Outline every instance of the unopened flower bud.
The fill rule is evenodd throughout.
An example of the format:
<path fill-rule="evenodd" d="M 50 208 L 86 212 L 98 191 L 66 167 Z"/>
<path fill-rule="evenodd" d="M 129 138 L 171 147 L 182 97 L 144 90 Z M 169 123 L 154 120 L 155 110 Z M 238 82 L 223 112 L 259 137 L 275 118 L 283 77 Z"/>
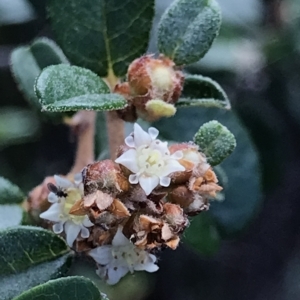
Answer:
<path fill-rule="evenodd" d="M 145 115 L 141 115 L 144 112 L 140 112 L 140 115 L 142 118 L 148 121 L 154 121 L 158 120 L 163 117 L 170 117 L 175 115 L 176 111 L 176 107 L 172 104 L 167 103 L 162 100 L 158 99 L 154 99 L 149 101 L 146 103 L 146 113 L 143 114 Z"/>
<path fill-rule="evenodd" d="M 133 106 L 136 106 L 138 114 L 144 117 L 147 115 L 147 110 L 157 112 L 157 103 L 153 103 L 148 106 L 148 101 L 160 99 L 162 101 L 174 105 L 179 98 L 182 90 L 184 77 L 181 71 L 175 70 L 175 65 L 173 61 L 165 57 L 153 58 L 152 55 L 147 55 L 134 60 L 128 68 L 128 73 L 127 75 L 131 93 Z M 168 116 L 172 115 L 176 112 L 175 107 L 167 106 L 167 115 L 160 115 L 163 116 Z M 161 104 L 159 109 L 161 112 Z M 151 115 L 150 117 L 147 119 L 151 119 Z"/>
<path fill-rule="evenodd" d="M 193 194 L 185 185 L 181 185 L 172 190 L 168 195 L 168 201 L 172 203 L 180 205 L 180 207 L 185 208 L 189 206 L 194 200 L 194 198 Z"/>

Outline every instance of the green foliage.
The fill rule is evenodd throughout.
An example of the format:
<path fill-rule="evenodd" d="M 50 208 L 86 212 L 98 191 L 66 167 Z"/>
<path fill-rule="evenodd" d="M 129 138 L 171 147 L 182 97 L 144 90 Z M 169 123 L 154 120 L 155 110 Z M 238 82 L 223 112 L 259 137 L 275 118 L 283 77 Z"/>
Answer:
<path fill-rule="evenodd" d="M 185 75 L 184 87 L 180 98 L 176 105 L 178 107 L 198 106 L 207 107 L 215 107 L 225 109 L 230 109 L 230 103 L 228 98 L 226 94 L 219 84 L 208 77 L 206 77 L 199 75 Z"/>
<path fill-rule="evenodd" d="M 161 120 L 154 125 L 160 130 L 161 136 L 168 140 L 175 140 L 185 142 L 191 140 L 199 125 L 199 119 L 202 122 L 207 122 L 213 119 L 217 120 L 226 126 L 234 135 L 237 142 L 237 146 L 235 150 L 221 165 L 224 171 L 227 175 L 228 181 L 223 191 L 225 199 L 224 201 L 213 201 L 208 212 L 204 213 L 211 215 L 217 226 L 219 232 L 222 238 L 234 236 L 244 229 L 256 214 L 260 206 L 262 197 L 261 193 L 259 160 L 254 146 L 248 133 L 232 111 L 227 111 L 211 108 L 205 108 L 196 110 L 192 107 L 184 110 L 179 110 L 174 118 L 167 120 Z"/>
<path fill-rule="evenodd" d="M 13 1 L 0 1 L 0 26 L 5 25 L 9 25 L 21 23 L 25 23 L 33 20 L 36 16 L 33 7 L 25 0 L 15 0 Z"/>
<path fill-rule="evenodd" d="M 210 215 L 206 213 L 202 213 L 197 216 L 191 219 L 191 225 L 185 230 L 184 235 L 184 242 L 191 246 L 201 254 L 206 256 L 210 256 L 214 254 L 219 250 L 221 239 L 220 237 L 214 221 Z"/>
<path fill-rule="evenodd" d="M 43 68 L 52 65 L 64 63 L 65 64 L 69 64 L 67 59 L 60 48 L 51 40 L 46 38 L 39 38 L 33 42 L 30 46 L 22 46 L 17 48 L 12 52 L 11 57 L 11 70 L 14 77 L 20 90 L 23 94 L 32 107 L 40 111 L 41 109 L 41 105 L 38 99 L 35 94 L 34 89 L 34 84 L 37 77 L 41 72 Z"/>
<path fill-rule="evenodd" d="M 88 279 L 83 277 L 77 276 L 72 276 L 74 277 L 69 277 L 52 280 L 44 284 L 37 286 L 13 299 L 16 300 L 80 300 L 84 299 L 93 300 L 108 300 L 106 296 L 102 294 L 92 282 Z"/>
<path fill-rule="evenodd" d="M 36 81 L 36 93 L 42 105 L 44 110 L 57 112 L 70 111 L 75 111 L 83 109 L 91 110 L 112 110 L 124 108 L 127 104 L 126 100 L 121 95 L 115 94 L 109 94 L 109 88 L 103 80 L 90 70 L 80 67 L 61 64 L 61 65 L 50 66 L 44 69 Z"/>
<path fill-rule="evenodd" d="M 10 227 L 20 225 L 22 222 L 24 214 L 25 213 L 21 206 L 14 204 L 4 204 L 0 205 L 0 230 Z"/>
<path fill-rule="evenodd" d="M 234 135 L 224 126 L 217 121 L 211 121 L 201 126 L 197 133 L 195 134 L 194 138 L 194 142 L 199 146 L 201 151 L 205 154 L 209 163 L 214 166 L 219 164 L 232 153 L 236 146 L 236 141 Z"/>
<path fill-rule="evenodd" d="M 17 273 L 37 264 L 57 258 L 69 251 L 69 249 L 64 240 L 52 232 L 37 227 L 25 226 L 21 226 L 4 230 L 0 232 L 0 275 L 7 275 Z"/>
<path fill-rule="evenodd" d="M 52 279 L 58 278 L 66 275 L 70 267 L 72 259 L 72 255 L 69 253 L 49 262 L 45 262 L 32 267 L 22 272 L 15 274 L 4 276 L 0 276 L 0 282 L 1 300 L 10 300 L 19 295 L 23 292 L 35 286 L 46 282 Z"/>
<path fill-rule="evenodd" d="M 22 143 L 29 140 L 37 134 L 39 130 L 39 123 L 37 118 L 35 114 L 29 110 L 25 109 L 21 109 L 13 107 L 6 107 L 0 110 L 0 148 Z"/>
<path fill-rule="evenodd" d="M 15 204 L 20 203 L 25 199 L 25 195 L 24 194 L 19 187 L 12 183 L 8 180 L 2 177 L 0 177 L 0 204 Z"/>
<path fill-rule="evenodd" d="M 129 1 L 117 0 L 96 0 L 92 2 L 89 0 L 71 0 L 67 1 L 55 0 L 50 0 L 48 6 L 49 15 L 57 41 L 73 64 L 91 69 L 102 77 L 106 76 L 109 72 L 113 72 L 118 76 L 122 76 L 126 74 L 127 68 L 133 59 L 145 53 L 147 49 L 149 34 L 151 29 L 154 12 L 154 0 L 133 0 Z"/>
<path fill-rule="evenodd" d="M 221 24 L 221 14 L 219 6 L 215 0 L 177 0 L 170 6 L 164 14 L 159 25 L 158 32 L 158 47 L 160 52 L 173 59 L 177 66 L 178 65 L 190 64 L 196 62 L 204 56 L 211 46 L 219 31 Z"/>

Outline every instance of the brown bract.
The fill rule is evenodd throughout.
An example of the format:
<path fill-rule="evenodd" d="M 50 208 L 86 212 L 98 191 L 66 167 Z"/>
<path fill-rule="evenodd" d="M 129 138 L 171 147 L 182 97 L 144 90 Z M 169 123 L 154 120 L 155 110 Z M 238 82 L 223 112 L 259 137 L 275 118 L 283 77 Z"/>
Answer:
<path fill-rule="evenodd" d="M 128 181 L 126 177 L 122 174 L 119 166 L 111 160 L 106 160 L 102 161 L 96 162 L 85 167 L 82 173 L 83 174 L 84 194 L 87 195 L 91 194 L 98 190 L 100 190 L 112 195 L 117 195 L 124 192 L 128 191 L 130 186 Z"/>

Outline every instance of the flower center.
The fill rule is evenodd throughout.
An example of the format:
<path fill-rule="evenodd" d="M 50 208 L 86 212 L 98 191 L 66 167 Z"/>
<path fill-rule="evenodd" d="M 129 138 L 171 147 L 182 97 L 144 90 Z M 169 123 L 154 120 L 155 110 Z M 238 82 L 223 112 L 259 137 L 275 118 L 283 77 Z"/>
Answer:
<path fill-rule="evenodd" d="M 138 163 L 140 170 L 144 173 L 149 176 L 157 174 L 160 170 L 165 164 L 163 156 L 163 153 L 157 149 L 154 149 L 150 146 L 145 146 L 140 148 L 142 149 L 138 149 L 137 153 L 138 159 Z"/>
<path fill-rule="evenodd" d="M 86 216 L 78 216 L 70 214 L 69 213 L 74 204 L 78 201 L 82 199 L 81 193 L 79 189 L 71 189 L 67 191 L 67 195 L 63 208 L 63 215 L 67 216 L 69 220 L 71 220 L 76 224 L 81 224 L 83 221 L 85 217 Z"/>

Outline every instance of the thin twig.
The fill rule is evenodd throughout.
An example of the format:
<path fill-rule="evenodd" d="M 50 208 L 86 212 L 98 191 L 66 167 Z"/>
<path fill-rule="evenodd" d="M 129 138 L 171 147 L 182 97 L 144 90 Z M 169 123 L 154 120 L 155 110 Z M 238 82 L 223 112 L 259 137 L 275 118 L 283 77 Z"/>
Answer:
<path fill-rule="evenodd" d="M 75 174 L 79 172 L 88 164 L 94 162 L 94 137 L 95 133 L 96 111 L 78 111 L 71 120 L 69 124 L 74 131 L 77 135 L 77 149 L 74 164 L 69 174 Z"/>

